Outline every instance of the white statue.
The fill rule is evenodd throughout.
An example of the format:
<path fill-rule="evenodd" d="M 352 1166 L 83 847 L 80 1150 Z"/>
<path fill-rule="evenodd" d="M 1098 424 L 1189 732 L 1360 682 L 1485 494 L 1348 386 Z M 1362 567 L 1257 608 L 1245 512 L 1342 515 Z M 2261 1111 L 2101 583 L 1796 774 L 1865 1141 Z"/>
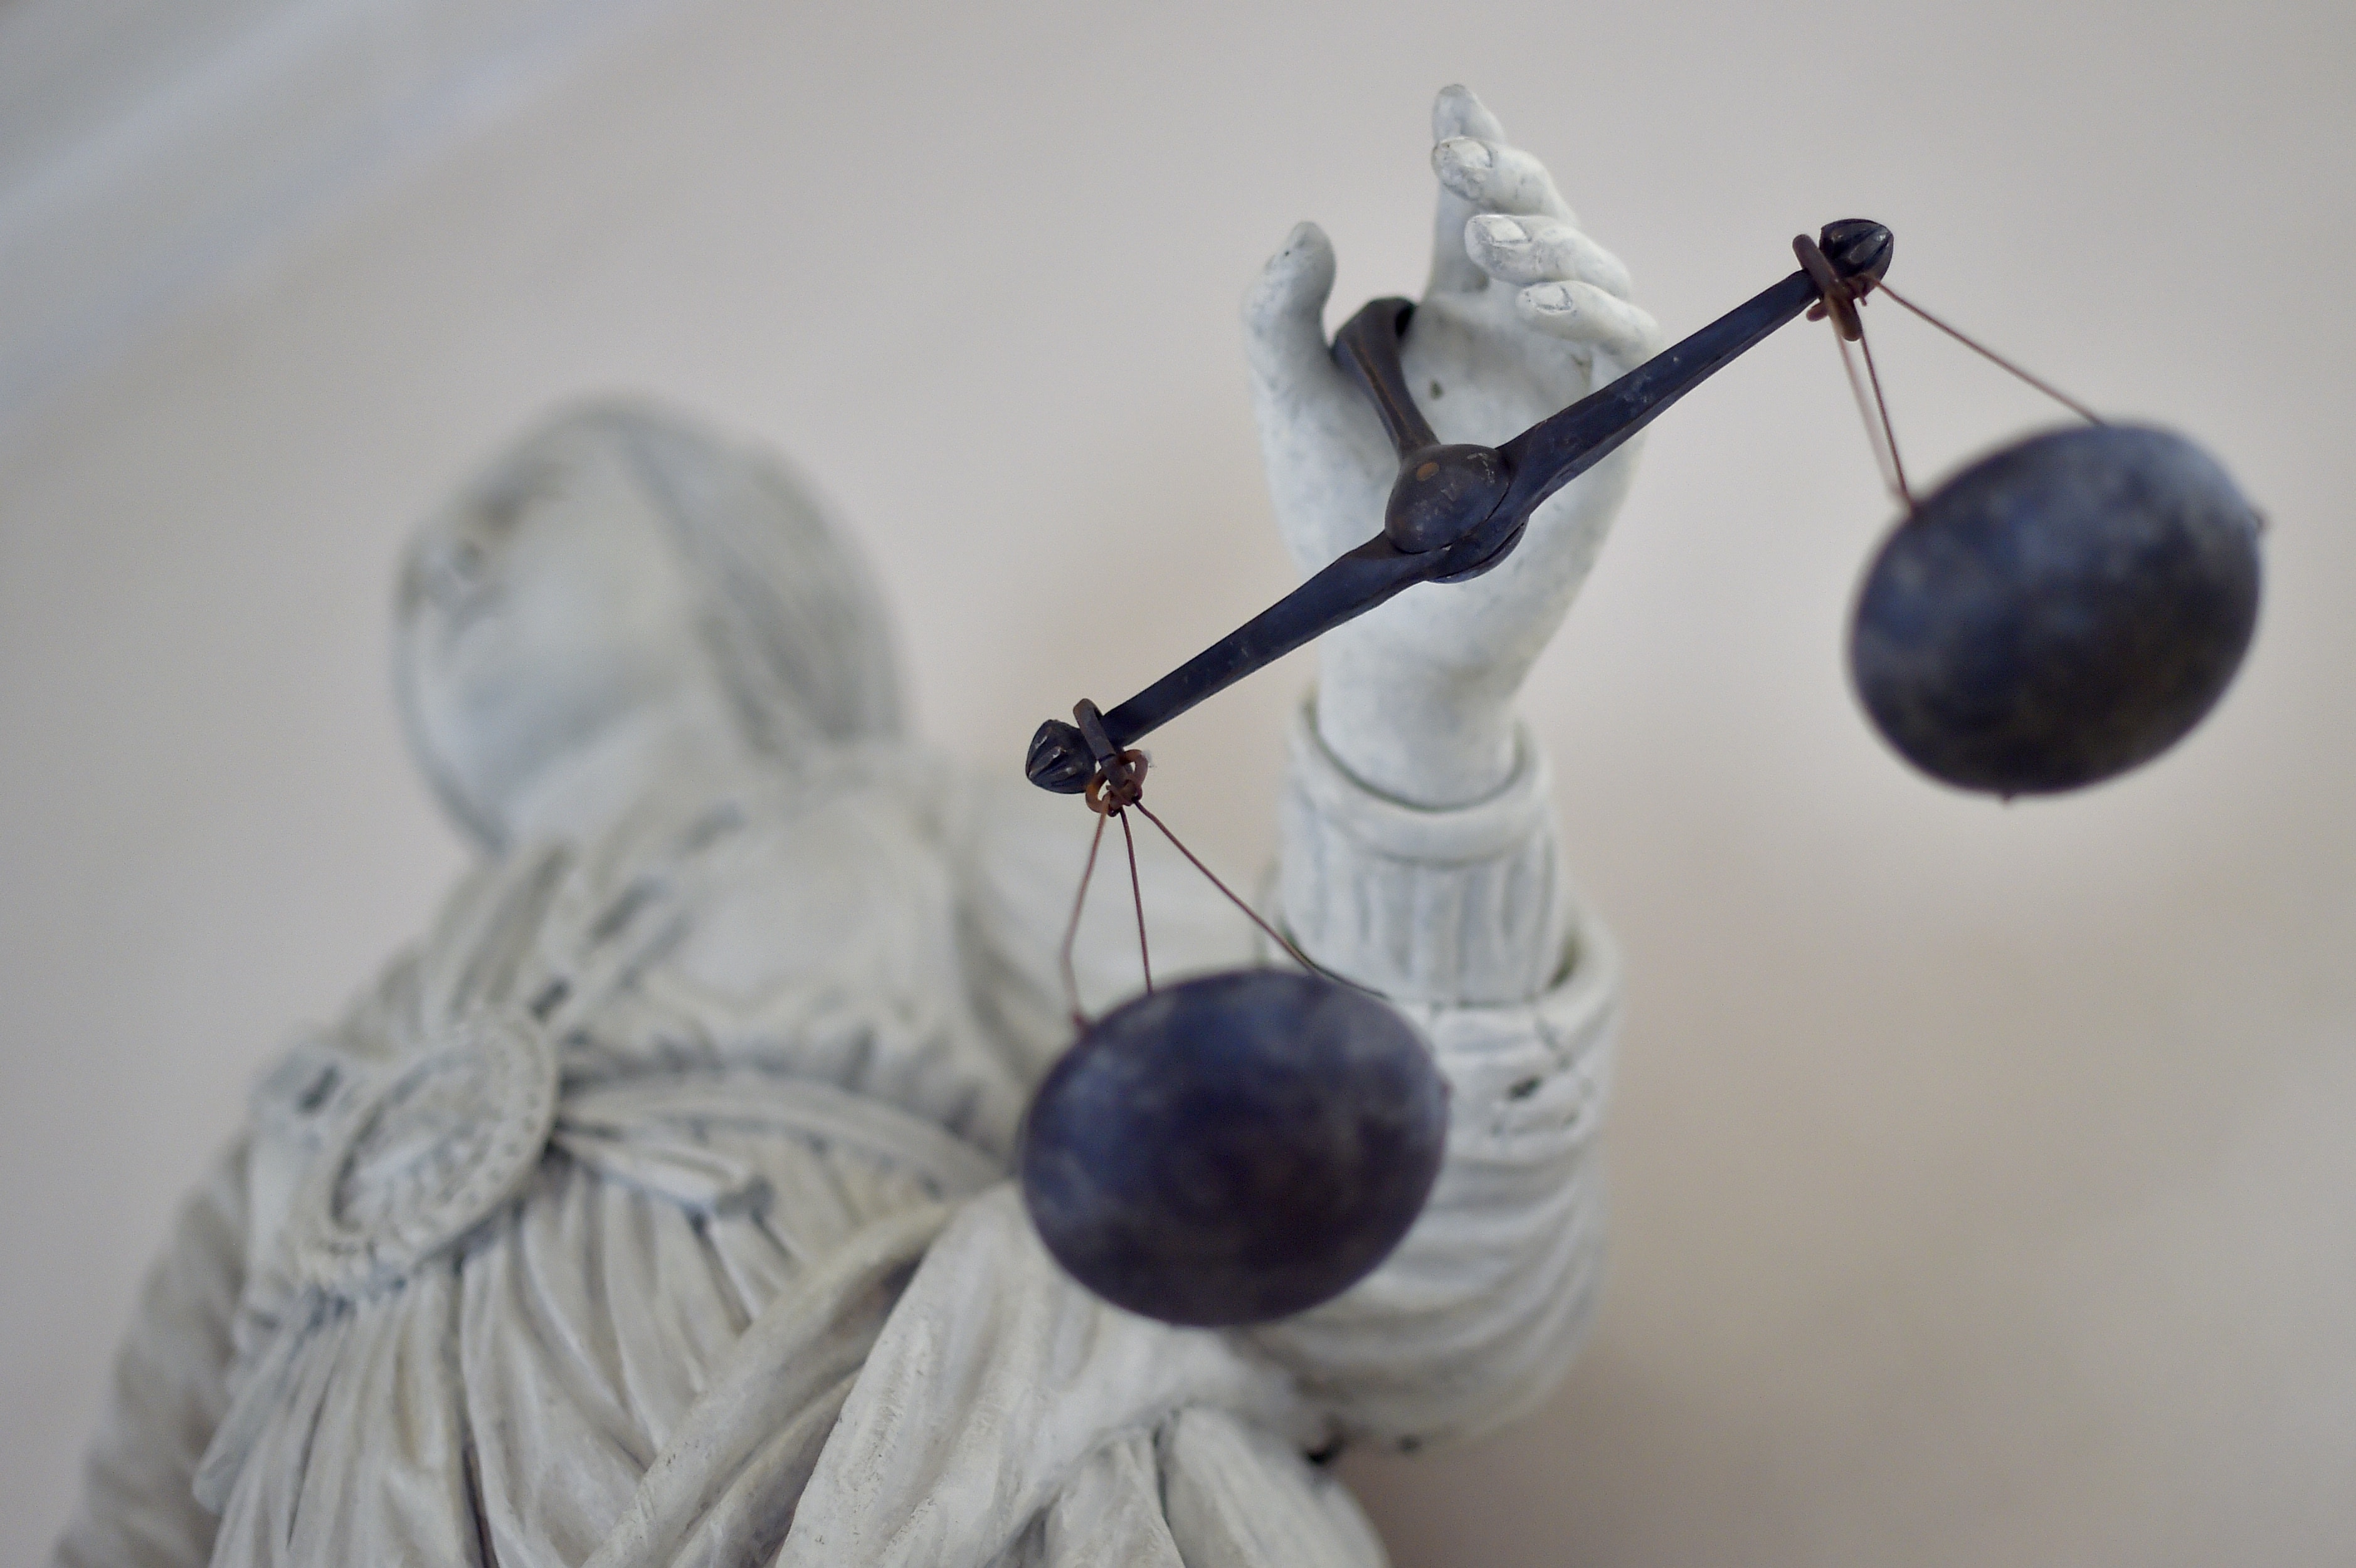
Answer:
<path fill-rule="evenodd" d="M 1091 818 L 1021 784 L 969 787 L 900 736 L 882 609 L 845 545 L 776 468 L 657 412 L 608 406 L 569 413 L 526 439 L 414 541 L 401 592 L 402 704 L 420 764 L 485 854 L 436 923 L 331 1029 L 294 1046 L 255 1086 L 251 1124 L 192 1199 L 141 1300 L 60 1563 L 584 1565 L 1372 1564 L 1383 1554 L 1354 1502 L 1311 1458 L 1347 1439 L 1406 1447 L 1483 1430 L 1537 1401 L 1564 1371 L 1592 1297 L 1601 1225 L 1591 1161 L 1617 989 L 1612 952 L 1559 877 L 1541 758 L 1510 716 L 1513 694 L 1577 588 L 1627 481 L 1625 453 L 1556 497 L 1506 566 L 1471 585 L 1421 587 L 1326 639 L 1322 693 L 1296 727 L 1282 829 L 1281 918 L 1312 957 L 1395 998 L 1431 1040 L 1453 1093 L 1448 1160 L 1429 1210 L 1387 1264 L 1329 1306 L 1256 1331 L 1177 1329 L 1108 1307 L 1064 1276 L 1037 1243 L 1005 1169 L 1027 1087 L 1068 1040 L 1055 953 Z M 1615 262 L 1579 233 L 1546 176 L 1466 91 L 1438 101 L 1438 254 L 1404 360 L 1443 439 L 1498 439 L 1642 358 L 1654 336 Z M 1255 392 L 1281 527 L 1304 571 L 1373 531 L 1393 463 L 1372 414 L 1327 360 L 1319 319 L 1333 271 L 1324 237 L 1303 225 L 1252 292 L 1247 313 Z M 1164 971 L 1248 961 L 1250 933 L 1184 871 L 1151 891 Z M 1098 999 L 1127 973 L 1115 920 L 1081 954 Z"/>

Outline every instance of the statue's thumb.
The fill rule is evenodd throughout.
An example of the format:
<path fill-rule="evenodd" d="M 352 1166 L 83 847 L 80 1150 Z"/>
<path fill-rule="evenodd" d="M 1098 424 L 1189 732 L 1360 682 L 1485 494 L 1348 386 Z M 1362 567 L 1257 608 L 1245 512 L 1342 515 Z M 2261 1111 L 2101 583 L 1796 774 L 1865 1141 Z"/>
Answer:
<path fill-rule="evenodd" d="M 1335 280 L 1335 261 L 1330 241 L 1314 223 L 1297 224 L 1282 250 L 1271 257 L 1245 297 L 1243 312 L 1248 355 L 1254 376 L 1279 388 L 1303 389 L 1339 375 L 1329 356 L 1323 326 L 1323 311 Z"/>

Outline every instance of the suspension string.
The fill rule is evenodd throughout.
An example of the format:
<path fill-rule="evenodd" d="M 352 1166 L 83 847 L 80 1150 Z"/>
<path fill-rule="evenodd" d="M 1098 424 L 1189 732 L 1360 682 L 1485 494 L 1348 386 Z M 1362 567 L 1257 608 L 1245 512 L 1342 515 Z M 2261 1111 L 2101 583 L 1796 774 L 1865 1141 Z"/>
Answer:
<path fill-rule="evenodd" d="M 1869 338 L 1865 334 L 1861 315 L 1858 320 L 1858 340 L 1866 364 L 1884 440 L 1887 445 L 1899 496 L 1911 515 L 1916 508 L 1899 452 L 1888 406 Z"/>
<path fill-rule="evenodd" d="M 2103 426 L 2107 422 L 2085 405 L 1992 350 L 1904 296 L 1880 280 L 1874 286 L 1904 308 L 2094 425 Z"/>
<path fill-rule="evenodd" d="M 1127 849 L 1134 904 L 1145 993 L 1151 995 L 1154 989 L 1142 903 L 1141 882 L 1139 874 L 1133 834 L 1124 808 L 1117 808 L 1110 814 L 1120 820 Z M 1138 809 L 1143 810 L 1141 799 Z"/>
<path fill-rule="evenodd" d="M 1076 1029 L 1086 1029 L 1089 1024 L 1081 1005 L 1074 962 L 1074 950 L 1085 901 L 1104 834 L 1106 816 L 1098 813 L 1097 826 L 1076 895 L 1060 951 L 1060 964 L 1070 1015 Z"/>
<path fill-rule="evenodd" d="M 1911 506 L 1900 483 L 1884 443 L 1883 432 L 1877 422 L 1865 384 L 1859 374 L 1847 337 L 1837 331 L 1834 338 L 1839 350 L 1847 378 L 1879 472 L 1886 487 L 1903 504 Z"/>
<path fill-rule="evenodd" d="M 1911 515 L 1916 508 L 1899 453 L 1886 400 L 1859 310 L 1879 280 L 1869 272 L 1841 276 L 1815 240 L 1803 233 L 1793 240 L 1794 253 L 1819 297 L 1806 312 L 1809 320 L 1830 320 L 1842 355 L 1844 368 L 1885 484 Z M 1856 340 L 1863 351 L 1874 399 L 1869 409 L 1847 346 Z"/>
<path fill-rule="evenodd" d="M 1085 786 L 1085 799 L 1098 819 L 1061 950 L 1063 977 L 1075 1029 L 1086 1030 L 1089 1024 L 1080 1002 L 1074 955 L 1082 911 L 1108 820 L 1120 819 L 1126 846 L 1146 992 L 1151 995 L 1153 984 L 1135 839 L 1125 813 L 1132 806 L 1147 818 L 1195 869 L 1303 969 L 1371 997 L 1382 998 L 1382 993 L 1324 968 L 1310 957 L 1222 880 L 1142 801 L 1142 781 L 1150 764 L 1145 753 L 1138 750 L 1116 751 L 1102 738 L 1099 725 L 1098 766 Z M 1090 705 L 1081 704 L 1084 724 L 1098 718 Z"/>
<path fill-rule="evenodd" d="M 1381 998 L 1384 994 L 1325 968 L 1312 959 L 1214 873 L 1168 827 L 1161 818 L 1139 801 L 1135 807 L 1166 837 L 1181 854 L 1271 940 L 1304 969 L 1366 995 Z"/>

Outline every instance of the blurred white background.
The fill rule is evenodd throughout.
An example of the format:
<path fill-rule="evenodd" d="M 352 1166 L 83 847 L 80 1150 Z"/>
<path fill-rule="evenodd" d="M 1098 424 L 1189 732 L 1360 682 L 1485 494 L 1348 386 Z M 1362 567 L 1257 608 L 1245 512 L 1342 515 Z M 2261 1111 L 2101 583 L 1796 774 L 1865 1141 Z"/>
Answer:
<path fill-rule="evenodd" d="M 2219 453 L 2273 520 L 2260 640 L 2222 709 L 2162 763 L 2082 796 L 2002 807 L 1911 776 L 1854 713 L 1839 659 L 1854 574 L 1890 516 L 1826 334 L 1790 328 L 1664 420 L 1603 563 L 1530 690 L 1581 879 L 1629 949 L 1633 1003 L 1610 1140 L 1618 1241 L 1606 1305 L 1586 1360 L 1538 1419 L 1464 1451 L 1349 1466 L 1401 1564 L 2304 1564 L 2356 1560 L 2356 449 L 2343 431 L 2356 338 L 2356 13 L 2343 4 L 1465 4 L 843 5 L 757 1 L 0 0 L 0 1552 L 35 1560 L 61 1522 L 113 1340 L 178 1192 L 238 1120 L 246 1076 L 297 1021 L 326 1017 L 424 921 L 464 854 L 402 754 L 385 667 L 391 567 L 405 529 L 492 448 L 559 397 L 620 388 L 667 395 L 792 455 L 866 541 L 898 606 L 922 727 L 973 766 L 1012 770 L 1033 725 L 1083 694 L 1116 700 L 1290 585 L 1260 489 L 1234 321 L 1240 291 L 1297 218 L 1323 221 L 1344 258 L 1335 311 L 1419 285 L 1428 255 L 1430 97 L 1462 79 L 1539 155 L 1667 328 L 1686 332 L 1788 272 L 1790 235 L 1853 214 L 1893 227 L 1901 286 L 2105 409 L 2178 424 Z M 1312 672 L 1297 658 L 1163 733 L 1156 784 L 1175 822 L 1227 868 L 1267 855 L 1283 714 Z M 2052 414 L 2033 397 L 1889 308 L 1872 315 L 1909 462 L 1927 475 Z"/>

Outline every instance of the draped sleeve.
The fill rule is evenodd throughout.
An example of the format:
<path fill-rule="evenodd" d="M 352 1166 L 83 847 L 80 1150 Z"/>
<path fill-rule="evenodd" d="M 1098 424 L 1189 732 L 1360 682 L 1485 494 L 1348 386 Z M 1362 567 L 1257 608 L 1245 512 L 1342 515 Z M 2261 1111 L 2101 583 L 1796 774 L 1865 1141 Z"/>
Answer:
<path fill-rule="evenodd" d="M 1323 746 L 1306 710 L 1294 724 L 1282 821 L 1281 912 L 1291 936 L 1320 964 L 1384 993 L 1422 1029 L 1452 1091 L 1447 1157 L 1428 1207 L 1398 1249 L 1367 1279 L 1329 1304 L 1254 1335 L 1354 1436 L 1404 1449 L 1469 1435 L 1510 1420 L 1546 1396 L 1565 1374 L 1592 1310 L 1602 1248 L 1602 1207 L 1594 1146 L 1609 1083 L 1621 982 L 1615 948 L 1573 894 L 1560 864 L 1544 756 L 1523 731 L 1512 778 L 1490 798 L 1462 808 L 1430 811 L 1383 797 L 1351 777 Z"/>

